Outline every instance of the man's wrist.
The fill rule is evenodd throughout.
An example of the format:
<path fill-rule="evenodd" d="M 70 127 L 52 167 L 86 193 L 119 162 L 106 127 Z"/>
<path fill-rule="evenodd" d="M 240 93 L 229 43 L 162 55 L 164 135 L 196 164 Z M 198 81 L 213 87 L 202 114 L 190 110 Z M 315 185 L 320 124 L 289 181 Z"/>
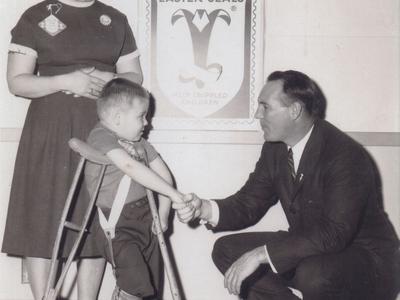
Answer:
<path fill-rule="evenodd" d="M 201 203 L 200 208 L 199 206 L 200 213 L 199 218 L 207 222 L 209 222 L 210 221 L 212 217 L 212 213 L 211 204 L 209 200 L 204 199 L 200 199 Z"/>
<path fill-rule="evenodd" d="M 257 248 L 257 252 L 259 261 L 261 264 L 267 264 L 269 262 L 268 258 L 268 254 L 265 246 L 261 246 Z"/>
<path fill-rule="evenodd" d="M 210 226 L 212 227 L 216 227 L 218 225 L 219 221 L 219 208 L 216 202 L 212 200 L 207 200 L 201 199 L 203 200 L 201 208 L 199 215 L 200 220 L 200 224 L 206 224 Z M 206 228 L 210 229 L 210 227 Z"/>

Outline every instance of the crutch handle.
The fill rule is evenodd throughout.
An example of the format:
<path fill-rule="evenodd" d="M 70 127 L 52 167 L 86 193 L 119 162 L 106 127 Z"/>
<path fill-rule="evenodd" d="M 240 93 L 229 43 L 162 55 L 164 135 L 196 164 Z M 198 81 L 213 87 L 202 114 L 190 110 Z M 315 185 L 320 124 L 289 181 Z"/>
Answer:
<path fill-rule="evenodd" d="M 78 152 L 81 156 L 90 161 L 97 164 L 103 165 L 107 165 L 111 164 L 111 162 L 107 157 L 83 141 L 76 138 L 71 138 L 68 143 L 70 147 L 73 151 Z"/>

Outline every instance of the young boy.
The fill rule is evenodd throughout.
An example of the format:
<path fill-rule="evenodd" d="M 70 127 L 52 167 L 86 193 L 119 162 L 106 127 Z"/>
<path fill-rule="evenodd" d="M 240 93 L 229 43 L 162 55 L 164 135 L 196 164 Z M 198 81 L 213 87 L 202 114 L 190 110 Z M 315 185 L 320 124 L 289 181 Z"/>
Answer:
<path fill-rule="evenodd" d="M 127 80 L 118 78 L 111 81 L 104 87 L 101 97 L 97 101 L 97 110 L 100 121 L 91 132 L 88 138 L 88 144 L 107 156 L 112 161 L 112 165 L 107 166 L 103 181 L 97 199 L 100 221 L 103 214 L 108 218 L 117 193 L 122 178 L 126 175 L 131 179 L 124 205 L 115 227 L 115 236 L 108 241 L 105 233 L 99 225 L 96 231 L 96 238 L 105 258 L 115 266 L 116 287 L 113 294 L 113 300 L 138 299 L 156 294 L 159 287 L 162 270 L 161 258 L 157 241 L 152 224 L 152 217 L 146 196 L 146 187 L 159 193 L 159 213 L 161 225 L 163 231 L 167 230 L 170 205 L 170 200 L 182 203 L 183 195 L 173 188 L 171 176 L 166 166 L 154 148 L 146 140 L 141 137 L 147 122 L 146 117 L 149 105 L 149 94 L 144 88 L 137 84 Z M 85 170 L 85 180 L 90 193 L 94 192 L 96 181 L 99 175 L 100 165 L 88 163 Z M 144 164 L 148 162 L 149 168 Z"/>

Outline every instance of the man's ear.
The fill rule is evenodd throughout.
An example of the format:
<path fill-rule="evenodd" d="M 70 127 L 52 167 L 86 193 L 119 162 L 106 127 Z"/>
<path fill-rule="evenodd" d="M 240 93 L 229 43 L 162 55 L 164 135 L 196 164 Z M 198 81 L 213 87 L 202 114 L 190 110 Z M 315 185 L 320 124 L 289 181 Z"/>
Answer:
<path fill-rule="evenodd" d="M 290 110 L 290 116 L 291 116 L 293 120 L 297 120 L 301 115 L 303 108 L 301 104 L 297 101 L 296 101 L 292 103 L 289 108 Z"/>

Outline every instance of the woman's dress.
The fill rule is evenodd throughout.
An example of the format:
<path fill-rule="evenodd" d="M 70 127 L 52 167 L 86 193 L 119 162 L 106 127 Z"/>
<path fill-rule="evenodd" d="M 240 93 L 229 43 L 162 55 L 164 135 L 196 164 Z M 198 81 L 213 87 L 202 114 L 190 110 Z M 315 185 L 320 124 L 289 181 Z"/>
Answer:
<path fill-rule="evenodd" d="M 50 258 L 60 218 L 79 157 L 69 149 L 68 140 L 73 137 L 85 140 L 97 121 L 95 101 L 84 97 L 76 98 L 63 92 L 59 92 L 32 100 L 28 110 L 17 154 L 11 191 L 2 251 L 13 255 Z M 76 7 L 53 0 L 42 2 L 28 9 L 22 16 L 12 32 L 10 50 L 37 56 L 37 71 L 40 76 L 48 76 L 68 73 L 80 68 L 93 66 L 100 70 L 114 72 L 116 63 L 138 55 L 137 47 L 126 17 L 117 10 L 98 1 L 87 7 Z M 73 220 L 81 220 L 88 201 L 88 194 L 83 184 L 73 212 Z M 88 233 L 83 249 L 78 253 L 82 257 L 99 255 L 94 242 Z M 67 256 L 73 237 L 77 234 L 69 232 L 65 241 L 62 254 Z"/>

